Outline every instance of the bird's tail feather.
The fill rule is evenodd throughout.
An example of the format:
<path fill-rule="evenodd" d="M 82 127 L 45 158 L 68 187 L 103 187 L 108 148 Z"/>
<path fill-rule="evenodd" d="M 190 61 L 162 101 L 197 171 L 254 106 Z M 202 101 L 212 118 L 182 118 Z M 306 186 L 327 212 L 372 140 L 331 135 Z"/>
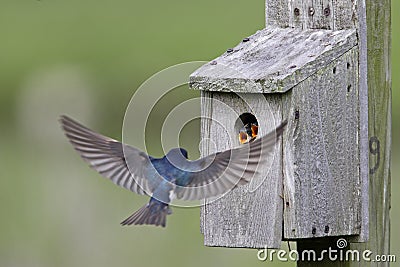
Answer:
<path fill-rule="evenodd" d="M 169 209 L 168 205 L 161 203 L 154 203 L 150 202 L 145 205 L 141 208 L 135 212 L 121 223 L 121 225 L 152 225 L 166 227 L 166 216 L 171 213 L 170 209 Z M 159 205 L 162 204 L 162 206 Z"/>

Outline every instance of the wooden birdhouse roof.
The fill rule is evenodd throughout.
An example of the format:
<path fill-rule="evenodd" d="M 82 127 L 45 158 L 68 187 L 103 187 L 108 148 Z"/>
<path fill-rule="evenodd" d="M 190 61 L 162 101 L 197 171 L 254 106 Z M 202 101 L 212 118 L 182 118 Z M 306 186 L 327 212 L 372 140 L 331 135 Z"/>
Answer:
<path fill-rule="evenodd" d="M 227 50 L 224 54 L 195 71 L 190 77 L 190 88 L 199 90 L 246 93 L 284 93 L 322 68 L 341 56 L 352 48 L 357 45 L 358 39 L 355 29 L 334 31 L 330 30 L 304 30 L 300 29 L 267 27 L 246 38 L 235 47 Z"/>

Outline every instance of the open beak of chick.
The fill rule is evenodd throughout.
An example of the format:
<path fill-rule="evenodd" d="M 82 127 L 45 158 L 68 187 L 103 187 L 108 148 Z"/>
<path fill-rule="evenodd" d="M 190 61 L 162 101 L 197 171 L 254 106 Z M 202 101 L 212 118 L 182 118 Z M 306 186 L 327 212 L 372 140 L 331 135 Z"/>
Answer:
<path fill-rule="evenodd" d="M 250 123 L 252 124 L 247 124 L 242 127 L 239 132 L 239 141 L 242 145 L 243 144 L 253 141 L 257 136 L 258 132 L 258 125 L 254 123 Z"/>

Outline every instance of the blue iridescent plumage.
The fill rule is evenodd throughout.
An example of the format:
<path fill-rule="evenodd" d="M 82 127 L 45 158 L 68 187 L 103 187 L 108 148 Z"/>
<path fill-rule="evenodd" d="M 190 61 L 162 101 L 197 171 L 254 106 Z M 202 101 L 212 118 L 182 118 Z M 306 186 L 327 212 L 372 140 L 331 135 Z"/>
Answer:
<path fill-rule="evenodd" d="M 258 167 L 265 159 L 266 154 L 270 153 L 286 125 L 286 120 L 278 128 L 263 137 L 259 138 L 252 142 L 233 149 L 218 152 L 194 161 L 189 161 L 187 151 L 181 148 L 172 149 L 163 158 L 154 158 L 135 148 L 121 143 L 115 140 L 97 133 L 80 124 L 67 116 L 61 116 L 60 122 L 67 137 L 75 149 L 88 164 L 102 175 L 118 185 L 138 194 L 147 195 L 151 197 L 149 202 L 121 223 L 125 225 L 137 225 L 146 224 L 160 226 L 166 226 L 166 216 L 172 213 L 169 204 L 173 197 L 184 200 L 195 200 L 208 198 L 223 194 L 239 185 L 247 184 L 258 171 Z"/>

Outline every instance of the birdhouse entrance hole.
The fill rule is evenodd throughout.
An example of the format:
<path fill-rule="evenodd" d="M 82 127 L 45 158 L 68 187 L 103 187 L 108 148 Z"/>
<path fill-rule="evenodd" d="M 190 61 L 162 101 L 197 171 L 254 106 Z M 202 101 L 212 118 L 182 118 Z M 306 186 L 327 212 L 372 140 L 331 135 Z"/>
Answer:
<path fill-rule="evenodd" d="M 258 131 L 258 124 L 259 126 L 257 119 L 253 114 L 249 113 L 245 113 L 241 114 L 236 121 L 235 124 L 234 128 L 236 133 L 239 134 L 239 141 L 240 139 L 240 134 L 246 130 L 248 135 L 252 138 L 256 138 Z"/>

